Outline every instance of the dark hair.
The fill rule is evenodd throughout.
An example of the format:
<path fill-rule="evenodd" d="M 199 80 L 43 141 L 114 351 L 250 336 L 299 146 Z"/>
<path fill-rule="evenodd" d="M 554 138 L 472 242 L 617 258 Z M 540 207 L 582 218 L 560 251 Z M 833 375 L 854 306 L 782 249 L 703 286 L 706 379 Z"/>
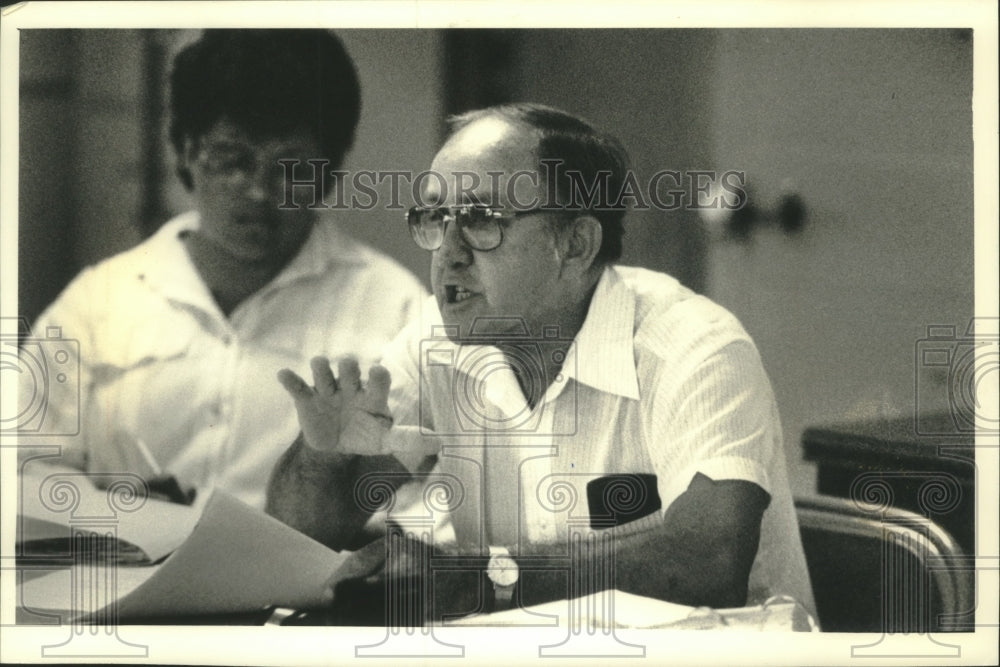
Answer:
<path fill-rule="evenodd" d="M 602 243 L 594 262 L 598 264 L 606 264 L 620 259 L 624 233 L 623 220 L 626 207 L 617 199 L 624 183 L 629 165 L 628 153 L 616 138 L 600 131 L 587 121 L 562 110 L 536 103 L 512 103 L 468 112 L 448 118 L 452 134 L 478 120 L 489 117 L 497 117 L 527 126 L 538 132 L 537 156 L 539 160 L 559 160 L 557 188 L 559 192 L 575 192 L 569 185 L 567 173 L 576 173 L 589 186 L 600 182 L 599 174 L 608 174 L 608 178 L 599 195 L 582 207 L 598 220 L 602 228 Z M 567 204 L 572 207 L 581 203 L 575 201 Z"/>
<path fill-rule="evenodd" d="M 312 132 L 321 149 L 333 168 L 338 168 L 353 142 L 361 107 L 360 86 L 354 64 L 340 40 L 328 30 L 259 29 L 205 30 L 199 40 L 185 47 L 175 58 L 170 81 L 170 140 L 179 155 L 182 151 L 185 138 L 198 139 L 224 118 L 254 135 L 279 136 L 304 129 Z M 192 187 L 191 174 L 179 166 L 178 174 L 187 188 Z"/>

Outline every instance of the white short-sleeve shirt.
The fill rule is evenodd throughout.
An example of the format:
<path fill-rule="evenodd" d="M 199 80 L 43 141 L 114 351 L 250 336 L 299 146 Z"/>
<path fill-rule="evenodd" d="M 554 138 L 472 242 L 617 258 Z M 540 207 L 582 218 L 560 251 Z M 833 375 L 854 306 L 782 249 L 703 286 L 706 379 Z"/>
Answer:
<path fill-rule="evenodd" d="M 141 245 L 82 271 L 33 325 L 34 340 L 56 331 L 69 343 L 41 343 L 50 351 L 60 344 L 72 353 L 69 384 L 50 383 L 39 435 L 21 437 L 22 445 L 62 445 L 61 463 L 92 472 L 134 473 L 148 478 L 150 471 L 135 443 L 142 441 L 162 470 L 203 489 L 220 488 L 253 506 L 263 508 L 268 477 L 278 457 L 297 436 L 299 429 L 293 404 L 275 377 L 278 369 L 289 368 L 308 379 L 310 357 L 356 355 L 364 367 L 376 360 L 384 347 L 421 308 L 427 292 L 413 276 L 393 260 L 348 237 L 333 220 L 319 219 L 299 253 L 270 283 L 238 305 L 227 317 L 221 312 L 186 252 L 181 236 L 199 225 L 196 212 L 173 218 Z M 26 387 L 20 392 L 28 398 L 39 387 Z"/>
<path fill-rule="evenodd" d="M 662 511 L 614 530 L 641 530 L 652 525 L 700 472 L 713 480 L 736 479 L 754 482 L 772 497 L 763 517 L 760 544 L 749 580 L 749 604 L 759 603 L 774 594 L 789 594 L 813 610 L 813 600 L 785 468 L 780 422 L 772 391 L 754 343 L 734 316 L 710 300 L 687 289 L 668 275 L 639 268 L 617 266 L 607 268 L 599 281 L 582 328 L 573 340 L 565 341 L 565 363 L 534 410 L 528 407 L 515 376 L 499 350 L 487 344 L 457 346 L 439 334 L 440 315 L 432 298 L 424 309 L 425 319 L 408 327 L 388 350 L 383 362 L 392 374 L 393 447 L 400 450 L 440 450 L 436 471 L 460 487 L 450 494 L 451 518 L 457 540 L 468 543 L 516 545 L 521 540 L 559 543 L 589 529 L 588 482 L 617 472 L 654 474 Z M 523 363 L 531 366 L 532 340 L 525 340 Z M 535 349 L 549 352 L 560 347 L 542 344 Z"/>

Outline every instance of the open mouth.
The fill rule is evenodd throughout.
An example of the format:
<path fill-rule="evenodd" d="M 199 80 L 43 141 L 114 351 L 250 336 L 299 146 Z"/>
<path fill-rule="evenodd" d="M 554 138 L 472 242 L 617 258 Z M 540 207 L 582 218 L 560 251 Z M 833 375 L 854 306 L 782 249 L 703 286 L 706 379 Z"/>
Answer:
<path fill-rule="evenodd" d="M 445 290 L 446 302 L 450 304 L 460 303 L 466 300 L 478 295 L 478 294 L 458 285 L 450 284 L 445 286 Z"/>

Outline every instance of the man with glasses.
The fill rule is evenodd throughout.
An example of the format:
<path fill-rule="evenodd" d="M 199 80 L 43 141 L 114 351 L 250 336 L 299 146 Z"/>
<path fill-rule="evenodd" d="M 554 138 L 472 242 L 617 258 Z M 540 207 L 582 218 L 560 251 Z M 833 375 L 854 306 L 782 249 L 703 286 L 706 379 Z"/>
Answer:
<path fill-rule="evenodd" d="M 455 544 L 433 544 L 444 552 L 472 556 L 473 579 L 433 573 L 434 614 L 496 610 L 613 587 L 688 605 L 733 608 L 784 592 L 811 608 L 812 598 L 785 471 L 780 427 L 771 389 L 753 342 L 732 315 L 663 274 L 614 264 L 621 252 L 623 208 L 618 194 L 626 180 L 627 156 L 617 141 L 574 116 L 543 106 L 518 103 L 458 116 L 425 184 L 421 204 L 407 214 L 410 231 L 419 246 L 432 252 L 433 304 L 396 339 L 364 385 L 357 363 L 342 360 L 335 376 L 325 359 L 312 360 L 313 387 L 289 370 L 278 376 L 295 401 L 303 436 L 280 460 L 269 491 L 270 512 L 331 545 L 338 539 L 316 518 L 340 513 L 340 501 L 330 494 L 343 456 L 393 454 L 413 471 L 433 455 L 439 482 L 448 483 Z M 357 489 L 367 489 L 370 481 L 359 475 Z"/>
<path fill-rule="evenodd" d="M 62 445 L 62 462 L 91 472 L 134 473 L 152 480 L 157 474 L 172 474 L 185 487 L 220 488 L 257 507 L 263 507 L 267 477 L 277 457 L 299 430 L 285 394 L 272 380 L 277 369 L 289 366 L 305 371 L 310 353 L 353 354 L 370 362 L 414 314 L 427 294 L 418 281 L 397 263 L 348 237 L 327 214 L 309 206 L 321 190 L 294 185 L 339 168 L 352 144 L 360 113 L 360 88 L 354 65 L 338 38 L 326 30 L 208 30 L 177 54 L 171 75 L 170 132 L 180 178 L 193 197 L 195 209 L 165 223 L 154 236 L 133 249 L 83 271 L 41 317 L 35 331 L 60 326 L 63 337 L 79 340 L 80 396 L 54 388 L 48 407 L 50 420 L 81 418 L 78 435 L 45 441 Z M 327 175 L 323 182 L 329 192 L 335 180 Z"/>

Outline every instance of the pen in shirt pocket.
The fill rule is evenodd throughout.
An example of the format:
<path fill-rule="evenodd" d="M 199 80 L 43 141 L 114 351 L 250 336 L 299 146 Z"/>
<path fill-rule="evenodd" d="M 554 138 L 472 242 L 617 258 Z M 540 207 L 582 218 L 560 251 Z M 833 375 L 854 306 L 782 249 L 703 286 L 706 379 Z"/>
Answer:
<path fill-rule="evenodd" d="M 162 495 L 172 502 L 191 506 L 196 496 L 196 491 L 194 487 L 184 490 L 175 476 L 165 474 L 142 439 L 136 439 L 135 443 L 138 451 L 152 474 L 152 478 L 146 478 L 150 493 Z"/>

